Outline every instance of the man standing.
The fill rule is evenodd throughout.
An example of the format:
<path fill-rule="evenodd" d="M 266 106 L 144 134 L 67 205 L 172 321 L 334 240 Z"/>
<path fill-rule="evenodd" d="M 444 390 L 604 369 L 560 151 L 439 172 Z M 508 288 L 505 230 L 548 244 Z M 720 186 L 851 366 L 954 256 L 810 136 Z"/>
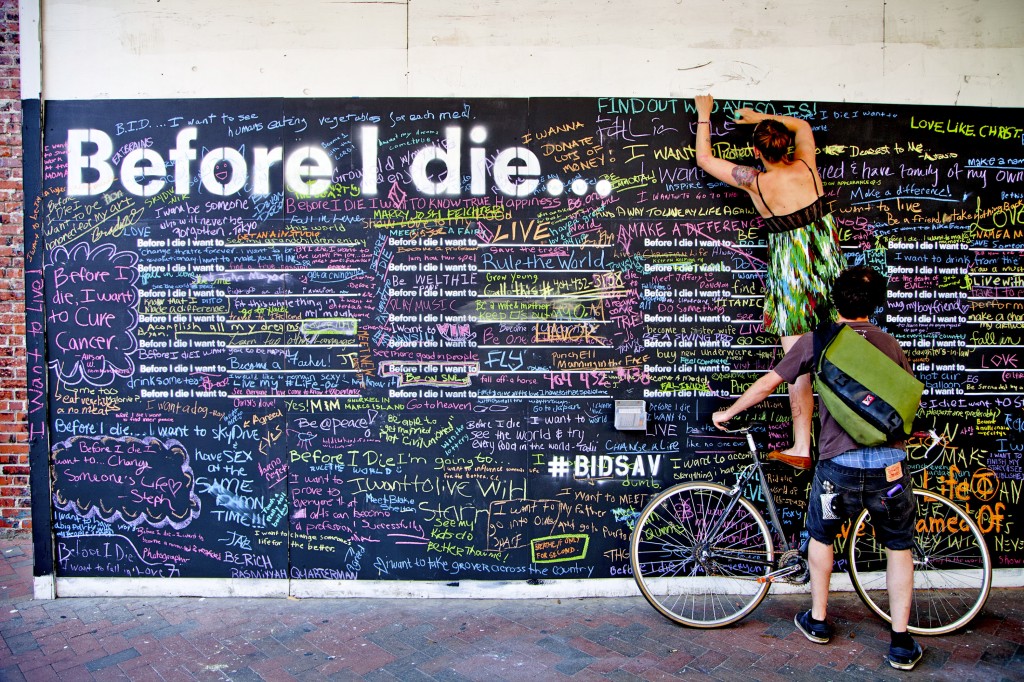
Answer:
<path fill-rule="evenodd" d="M 815 470 L 807 516 L 807 529 L 810 536 L 808 555 L 811 580 L 812 608 L 795 616 L 795 625 L 810 641 L 825 645 L 832 637 L 832 628 L 826 621 L 829 585 L 833 564 L 833 542 L 843 522 L 865 508 L 870 510 L 877 538 L 887 551 L 887 587 L 891 609 L 891 642 L 887 662 L 898 670 L 912 670 L 924 653 L 922 648 L 907 631 L 913 591 L 913 564 L 911 555 L 916 509 L 909 472 L 904 465 L 906 454 L 904 442 L 878 447 L 862 447 L 842 429 L 819 400 L 820 435 L 819 440 L 819 463 Z M 869 322 L 869 316 L 885 303 L 887 280 L 870 267 L 852 267 L 840 273 L 832 288 L 832 298 L 841 322 L 850 326 L 910 373 L 910 364 L 895 339 Z M 814 353 L 813 333 L 804 334 L 777 365 L 743 393 L 733 405 L 712 415 L 714 424 L 722 430 L 728 420 L 765 399 L 783 382 L 791 384 L 799 377 L 813 371 Z"/>

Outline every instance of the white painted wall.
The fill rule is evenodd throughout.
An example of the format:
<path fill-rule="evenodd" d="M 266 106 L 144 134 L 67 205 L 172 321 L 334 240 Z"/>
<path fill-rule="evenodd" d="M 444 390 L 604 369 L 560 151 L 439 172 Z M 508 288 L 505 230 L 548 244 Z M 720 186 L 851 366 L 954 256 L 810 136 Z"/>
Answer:
<path fill-rule="evenodd" d="M 260 0 L 31 0 L 42 5 L 42 97 L 46 99 L 158 98 L 193 97 L 559 96 L 634 95 L 686 97 L 705 91 L 727 98 L 939 104 L 1024 107 L 1024 1 L 1015 0 L 516 0 L 305 0 L 299 3 Z"/>

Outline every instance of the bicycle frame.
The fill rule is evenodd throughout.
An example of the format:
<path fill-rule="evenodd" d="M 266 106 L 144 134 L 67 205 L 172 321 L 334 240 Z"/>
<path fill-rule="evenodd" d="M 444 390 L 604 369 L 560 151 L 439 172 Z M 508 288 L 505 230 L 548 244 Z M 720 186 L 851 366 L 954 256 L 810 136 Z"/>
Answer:
<path fill-rule="evenodd" d="M 729 492 L 733 497 L 723 515 L 724 519 L 735 507 L 737 498 L 743 496 L 743 488 L 750 480 L 756 480 L 764 491 L 765 503 L 769 518 L 769 525 L 775 535 L 777 546 L 784 553 L 794 549 L 786 538 L 772 493 L 765 475 L 756 443 L 749 427 L 725 431 L 732 434 L 744 434 L 753 461 L 744 467 L 737 475 L 737 481 Z M 918 432 L 913 435 L 920 437 L 929 436 L 932 440 L 925 453 L 924 459 L 941 440 L 940 436 L 933 430 L 928 432 Z M 766 579 L 772 579 L 789 575 L 798 571 L 799 567 L 783 567 L 769 574 Z M 916 534 L 913 543 L 918 556 L 926 554 L 919 544 Z M 931 462 L 926 462 L 911 473 L 915 475 L 930 466 Z M 721 519 L 712 528 L 717 531 L 721 525 Z M 915 558 L 915 566 L 920 565 L 919 560 Z"/>
<path fill-rule="evenodd" d="M 769 517 L 769 523 L 775 535 L 776 549 L 781 549 L 782 553 L 791 552 L 794 548 L 786 538 L 770 487 L 764 472 L 755 440 L 748 427 L 726 432 L 745 434 L 752 461 L 738 472 L 736 481 L 730 490 L 731 500 L 711 529 L 713 534 L 720 529 L 725 519 L 728 519 L 743 494 L 743 487 L 752 480 L 756 480 L 762 488 Z M 759 581 L 771 582 L 778 578 L 794 574 L 802 570 L 800 565 L 792 565 L 773 569 L 765 576 L 760 577 Z"/>

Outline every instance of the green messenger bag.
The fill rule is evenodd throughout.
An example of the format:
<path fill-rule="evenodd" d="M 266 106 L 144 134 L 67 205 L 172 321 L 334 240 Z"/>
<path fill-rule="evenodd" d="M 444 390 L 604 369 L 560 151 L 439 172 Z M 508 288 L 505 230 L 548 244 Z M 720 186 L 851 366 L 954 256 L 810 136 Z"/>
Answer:
<path fill-rule="evenodd" d="M 838 424 L 858 443 L 865 446 L 877 446 L 905 439 L 912 433 L 914 418 L 920 404 L 924 384 L 850 327 L 845 325 L 826 325 L 814 332 L 815 360 L 814 386 L 820 398 Z"/>

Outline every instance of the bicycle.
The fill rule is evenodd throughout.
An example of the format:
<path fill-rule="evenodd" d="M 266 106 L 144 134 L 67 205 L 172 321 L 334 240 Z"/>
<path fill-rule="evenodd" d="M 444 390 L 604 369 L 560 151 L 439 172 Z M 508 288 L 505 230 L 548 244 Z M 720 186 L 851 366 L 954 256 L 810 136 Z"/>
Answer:
<path fill-rule="evenodd" d="M 640 512 L 631 535 L 630 562 L 636 582 L 647 601 L 664 616 L 679 624 L 700 628 L 722 627 L 742 620 L 760 604 L 776 580 L 805 585 L 809 578 L 805 556 L 786 539 L 750 425 L 728 431 L 746 436 L 752 463 L 742 466 L 732 487 L 703 481 L 678 484 L 654 496 Z M 991 584 L 991 558 L 980 530 L 972 518 L 949 499 L 926 490 L 914 489 L 918 507 L 918 524 L 913 552 L 915 584 L 909 631 L 914 634 L 933 635 L 949 633 L 966 625 L 984 606 Z M 866 509 L 853 520 L 846 544 L 846 567 L 856 592 L 870 610 L 888 622 L 884 549 L 875 542 Z M 761 485 L 771 528 L 754 504 L 741 493 L 750 481 Z M 932 432 L 933 442 L 926 453 L 936 446 L 940 438 Z"/>

